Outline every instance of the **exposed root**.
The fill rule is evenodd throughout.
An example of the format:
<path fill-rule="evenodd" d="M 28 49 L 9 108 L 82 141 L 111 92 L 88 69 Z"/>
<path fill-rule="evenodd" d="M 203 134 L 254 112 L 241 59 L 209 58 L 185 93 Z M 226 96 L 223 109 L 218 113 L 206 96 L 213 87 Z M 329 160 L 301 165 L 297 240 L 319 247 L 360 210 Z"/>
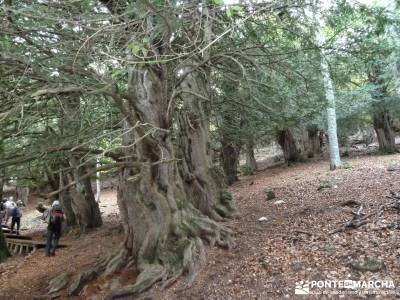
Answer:
<path fill-rule="evenodd" d="M 135 284 L 127 287 L 110 292 L 105 298 L 105 300 L 109 300 L 118 299 L 130 296 L 134 296 L 139 294 L 143 292 L 149 288 L 157 282 L 163 279 L 167 273 L 166 269 L 162 266 L 158 264 L 148 264 L 150 265 L 143 266 L 143 270 L 139 275 Z"/>
<path fill-rule="evenodd" d="M 73 278 L 69 287 L 68 292 L 69 296 L 74 296 L 78 295 L 85 285 L 89 282 L 97 278 L 104 270 L 105 269 L 103 265 L 99 264 L 93 269 L 79 274 Z"/>
<path fill-rule="evenodd" d="M 230 192 L 226 191 L 222 191 L 220 197 L 220 198 L 216 206 L 215 205 L 215 210 L 218 214 L 224 218 L 231 218 L 237 216 L 238 214 L 237 208 L 235 207 L 232 194 Z"/>

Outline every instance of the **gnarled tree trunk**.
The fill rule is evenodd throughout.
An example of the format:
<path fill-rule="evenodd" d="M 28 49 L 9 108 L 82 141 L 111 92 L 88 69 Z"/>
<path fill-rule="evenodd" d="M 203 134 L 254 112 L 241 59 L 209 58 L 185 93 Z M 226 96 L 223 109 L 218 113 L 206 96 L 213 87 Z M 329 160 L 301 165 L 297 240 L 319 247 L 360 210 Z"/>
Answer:
<path fill-rule="evenodd" d="M 299 156 L 299 152 L 296 146 L 296 143 L 292 133 L 290 129 L 286 128 L 288 129 L 281 130 L 278 132 L 277 137 L 278 144 L 280 145 L 284 154 L 285 161 L 289 163 L 295 162 L 299 161 L 300 157 Z"/>
<path fill-rule="evenodd" d="M 381 111 L 374 114 L 374 128 L 376 132 L 379 145 L 379 151 L 386 153 L 392 153 L 396 152 L 395 139 L 391 124 L 391 118 L 389 112 L 385 111 Z"/>
<path fill-rule="evenodd" d="M 130 69 L 129 93 L 134 101 L 119 102 L 119 106 L 128 117 L 129 125 L 133 127 L 137 120 L 148 125 L 136 126 L 134 130 L 134 136 L 125 133 L 124 144 L 133 146 L 124 148 L 126 152 L 126 166 L 120 171 L 118 194 L 118 203 L 125 234 L 125 238 L 120 253 L 105 263 L 106 275 L 124 267 L 135 266 L 140 273 L 134 285 L 111 293 L 108 298 L 132 296 L 148 288 L 157 281 L 171 282 L 183 273 L 195 274 L 196 267 L 204 256 L 203 240 L 228 248 L 232 243 L 230 232 L 221 225 L 209 218 L 193 205 L 185 185 L 180 174 L 172 143 L 170 130 L 172 119 L 167 116 L 169 95 L 164 93 L 166 85 L 164 78 L 166 70 L 160 71 L 150 67 L 138 69 Z"/>
<path fill-rule="evenodd" d="M 180 132 L 180 144 L 184 159 L 182 165 L 182 169 L 185 186 L 185 189 L 194 206 L 207 216 L 215 220 L 221 220 L 222 217 L 230 217 L 235 211 L 231 199 L 225 185 L 224 177 L 212 163 L 211 153 L 209 147 L 209 129 L 208 118 L 205 107 L 206 100 L 210 101 L 210 94 L 207 79 L 203 73 L 198 70 L 185 69 L 186 76 L 180 86 L 184 105 L 179 118 Z M 208 74 L 204 69 L 204 74 Z"/>
<path fill-rule="evenodd" d="M 68 163 L 72 170 L 66 173 L 61 183 L 63 184 L 71 182 L 76 182 L 76 184 L 68 189 L 63 195 L 63 202 L 66 213 L 70 215 L 71 222 L 74 220 L 81 230 L 81 231 L 85 231 L 86 229 L 99 227 L 102 225 L 102 221 L 99 207 L 97 203 L 92 189 L 90 176 L 83 179 L 81 179 L 87 169 L 86 167 L 80 165 L 80 156 L 69 155 L 68 159 Z M 63 130 L 63 134 L 71 139 L 71 143 L 79 144 L 83 141 L 79 138 L 81 123 L 80 101 L 80 97 L 79 93 L 72 93 L 64 95 L 63 99 L 63 109 L 61 121 L 61 125 Z"/>
<path fill-rule="evenodd" d="M 99 227 L 102 225 L 102 221 L 99 206 L 95 199 L 91 184 L 91 177 L 81 178 L 87 171 L 85 167 L 79 167 L 76 157 L 71 156 L 70 163 L 73 168 L 72 174 L 70 174 L 71 180 L 77 182 L 74 186 L 70 188 L 71 203 L 71 207 L 75 217 L 77 224 L 83 232 L 87 229 Z"/>
<path fill-rule="evenodd" d="M 170 62 L 143 64 L 132 64 L 128 69 L 127 96 L 114 95 L 113 99 L 125 118 L 128 127 L 123 136 L 124 156 L 120 163 L 124 165 L 119 172 L 118 203 L 121 220 L 124 230 L 124 240 L 118 253 L 102 262 L 93 272 L 109 274 L 123 268 L 135 268 L 139 273 L 135 284 L 111 292 L 105 299 L 130 298 L 150 287 L 157 281 L 162 281 L 166 284 L 175 281 L 182 273 L 188 273 L 192 280 L 198 266 L 204 259 L 204 241 L 224 247 L 232 246 L 231 231 L 206 215 L 215 216 L 220 215 L 212 198 L 197 198 L 207 203 L 201 203 L 191 200 L 191 193 L 200 187 L 194 185 L 203 180 L 201 188 L 205 189 L 211 196 L 216 188 L 210 180 L 210 176 L 207 159 L 207 134 L 201 122 L 191 131 L 185 127 L 186 122 L 173 127 L 173 116 L 176 110 L 175 103 L 177 90 L 183 74 L 179 74 L 185 67 L 172 60 Z M 160 41 L 155 38 L 146 43 L 150 56 L 176 55 L 171 51 L 173 38 L 164 32 Z M 183 162 L 177 159 L 172 141 L 174 128 L 183 126 L 183 131 L 190 135 L 183 143 L 193 142 L 199 147 L 195 150 L 191 145 L 181 150 Z M 152 13 L 157 14 L 152 5 L 143 5 L 146 19 L 143 23 L 146 35 L 154 30 L 153 24 L 159 21 Z M 202 14 L 208 8 L 205 4 L 201 10 L 185 10 L 181 18 L 189 23 L 194 19 L 203 18 Z M 186 164 L 188 173 L 193 174 L 194 180 L 184 180 L 182 176 L 186 175 L 181 164 Z M 135 40 L 144 36 L 140 25 L 130 39 Z M 192 123 L 193 119 L 190 110 L 183 113 L 182 119 Z M 108 1 L 110 10 L 116 13 L 118 9 Z M 178 42 L 179 47 L 187 44 L 184 40 Z M 202 170 L 196 172 L 202 162 Z M 192 45 L 191 37 L 187 43 Z M 196 83 L 198 78 L 194 75 Z M 185 156 L 190 155 L 190 159 Z"/>
<path fill-rule="evenodd" d="M 257 167 L 257 165 L 254 153 L 254 142 L 251 140 L 246 143 L 245 156 L 246 154 L 246 165 L 249 170 L 253 173 L 256 171 Z"/>

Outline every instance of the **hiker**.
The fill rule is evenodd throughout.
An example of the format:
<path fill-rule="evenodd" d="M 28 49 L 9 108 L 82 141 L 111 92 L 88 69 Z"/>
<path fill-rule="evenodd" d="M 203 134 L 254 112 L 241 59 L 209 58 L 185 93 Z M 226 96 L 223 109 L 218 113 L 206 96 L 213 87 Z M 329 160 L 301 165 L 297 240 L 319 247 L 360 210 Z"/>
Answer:
<path fill-rule="evenodd" d="M 5 205 L 5 222 L 4 222 L 7 227 L 7 225 L 9 220 L 11 216 L 12 209 L 15 207 L 16 207 L 16 203 L 13 201 L 13 197 L 11 197 L 5 202 L 4 207 Z"/>
<path fill-rule="evenodd" d="M 47 231 L 47 241 L 45 251 L 47 256 L 54 256 L 56 248 L 58 244 L 59 239 L 61 236 L 62 224 L 64 220 L 64 213 L 59 201 L 55 200 L 50 208 L 46 210 L 43 214 L 42 218 L 48 224 Z"/>
<path fill-rule="evenodd" d="M 14 228 L 15 224 L 17 225 L 17 229 L 16 234 L 19 235 L 20 223 L 22 215 L 22 211 L 20 206 L 18 205 L 17 205 L 11 209 L 11 219 L 12 217 L 11 226 L 11 233 L 14 233 Z"/>

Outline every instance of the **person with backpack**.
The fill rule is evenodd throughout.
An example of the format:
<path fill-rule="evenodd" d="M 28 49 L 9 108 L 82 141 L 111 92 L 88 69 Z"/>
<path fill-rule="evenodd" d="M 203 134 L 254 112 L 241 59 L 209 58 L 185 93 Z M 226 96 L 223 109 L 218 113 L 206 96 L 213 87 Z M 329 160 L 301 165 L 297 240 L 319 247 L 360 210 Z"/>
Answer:
<path fill-rule="evenodd" d="M 14 233 L 14 228 L 15 224 L 17 225 L 17 229 L 16 234 L 19 235 L 20 226 L 21 216 L 22 218 L 22 213 L 21 208 L 17 205 L 11 209 L 11 214 L 10 214 L 12 219 L 11 222 L 11 233 Z"/>
<path fill-rule="evenodd" d="M 11 217 L 11 213 L 12 213 L 14 207 L 16 207 L 16 203 L 14 202 L 13 197 L 11 197 L 4 203 L 5 209 L 5 222 L 4 222 L 7 227 L 8 222 Z"/>
<path fill-rule="evenodd" d="M 44 212 L 43 219 L 48 223 L 47 232 L 47 241 L 45 251 L 47 256 L 54 256 L 57 245 L 59 240 L 61 236 L 62 224 L 64 220 L 64 213 L 59 201 L 55 200 L 50 208 Z"/>

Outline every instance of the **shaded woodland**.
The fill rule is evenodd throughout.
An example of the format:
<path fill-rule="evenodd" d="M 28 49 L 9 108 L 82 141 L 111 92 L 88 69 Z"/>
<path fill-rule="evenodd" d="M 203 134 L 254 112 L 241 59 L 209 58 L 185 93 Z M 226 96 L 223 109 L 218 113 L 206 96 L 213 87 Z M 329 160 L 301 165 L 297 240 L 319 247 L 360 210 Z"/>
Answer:
<path fill-rule="evenodd" d="M 245 204 L 235 204 L 235 192 L 244 201 L 240 176 L 251 176 L 243 181 L 252 186 L 261 167 L 256 159 L 258 151 L 275 145 L 281 149 L 284 167 L 322 160 L 327 173 L 343 175 L 352 165 L 344 160 L 362 145 L 363 153 L 390 154 L 397 160 L 396 136 L 400 130 L 400 63 L 400 7 L 393 1 L 378 1 L 374 5 L 366 1 L 228 1 L 218 0 L 196 1 L 138 0 L 30 1 L 0 0 L 0 197 L 7 197 L 7 188 L 27 205 L 34 196 L 47 206 L 56 198 L 60 201 L 66 216 L 65 233 L 84 239 L 106 223 L 101 211 L 100 180 L 115 180 L 118 209 L 118 247 L 100 253 L 97 259 L 64 286 L 70 296 L 77 296 L 94 281 L 104 280 L 122 272 L 131 272 L 130 282 L 117 288 L 108 287 L 104 299 L 132 299 L 154 287 L 166 288 L 183 280 L 190 285 L 208 261 L 208 251 L 224 251 L 232 253 L 242 246 L 235 239 Z M 371 212 L 364 213 L 365 206 L 355 200 L 358 208 L 342 227 L 329 229 L 335 234 L 370 223 Z M 393 181 L 391 201 L 375 213 L 380 216 L 387 210 L 397 210 L 397 187 Z M 0 261 L 6 261 L 9 255 L 3 234 L 0 230 Z M 336 179 L 329 178 L 328 182 L 314 174 L 319 181 L 318 189 L 334 188 Z M 383 199 L 390 190 L 381 190 Z"/>

